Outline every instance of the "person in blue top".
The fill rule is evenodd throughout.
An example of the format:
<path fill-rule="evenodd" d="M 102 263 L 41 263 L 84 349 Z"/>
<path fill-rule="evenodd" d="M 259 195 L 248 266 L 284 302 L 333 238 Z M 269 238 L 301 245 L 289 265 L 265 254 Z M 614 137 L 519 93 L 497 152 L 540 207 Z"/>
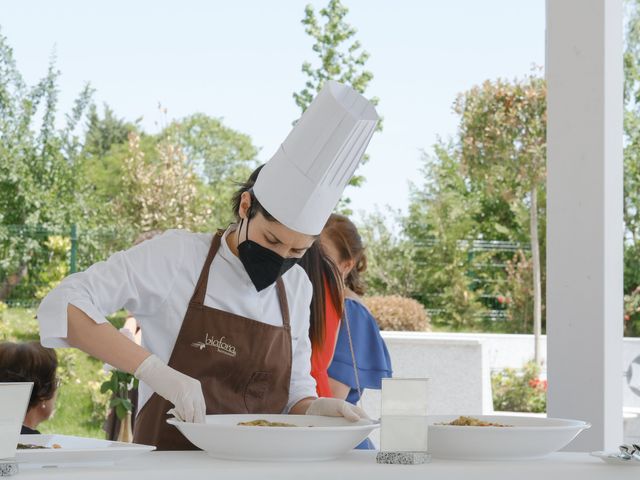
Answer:
<path fill-rule="evenodd" d="M 335 264 L 343 277 L 345 289 L 345 300 L 344 311 L 336 343 L 334 356 L 328 370 L 330 386 L 334 397 L 344 399 L 355 405 L 360 399 L 364 389 L 381 389 L 382 378 L 392 377 L 392 369 L 390 357 L 376 321 L 374 317 L 363 303 L 360 297 L 365 292 L 365 285 L 360 275 L 366 270 L 367 262 L 364 245 L 356 227 L 348 218 L 342 215 L 332 214 L 322 231 L 320 239 L 323 250 Z M 375 449 L 373 443 L 367 438 L 362 444 L 358 445 L 357 449 Z"/>

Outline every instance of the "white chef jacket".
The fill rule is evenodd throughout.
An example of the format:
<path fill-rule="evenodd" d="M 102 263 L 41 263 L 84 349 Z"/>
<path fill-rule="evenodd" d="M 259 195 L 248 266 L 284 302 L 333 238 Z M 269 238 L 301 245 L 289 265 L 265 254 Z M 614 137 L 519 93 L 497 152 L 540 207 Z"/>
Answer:
<path fill-rule="evenodd" d="M 37 316 L 40 326 L 41 343 L 47 347 L 67 347 L 67 305 L 71 304 L 82 310 L 97 323 L 106 323 L 106 316 L 124 308 L 134 315 L 142 330 L 142 346 L 168 363 L 169 359 L 212 241 L 212 234 L 202 234 L 179 230 L 169 230 L 163 234 L 125 251 L 115 253 L 106 261 L 96 263 L 83 272 L 70 275 L 48 294 L 39 306 Z M 211 266 L 204 305 L 273 325 L 282 326 L 282 316 L 275 283 L 258 293 L 240 260 L 232 253 L 226 242 L 227 230 Z M 312 285 L 303 269 L 297 264 L 283 275 L 289 305 L 293 353 L 289 397 L 285 412 L 303 398 L 316 396 L 315 380 L 310 374 L 311 346 L 309 336 L 310 303 L 312 296 Z M 151 388 L 140 381 L 138 412 L 153 393 Z"/>

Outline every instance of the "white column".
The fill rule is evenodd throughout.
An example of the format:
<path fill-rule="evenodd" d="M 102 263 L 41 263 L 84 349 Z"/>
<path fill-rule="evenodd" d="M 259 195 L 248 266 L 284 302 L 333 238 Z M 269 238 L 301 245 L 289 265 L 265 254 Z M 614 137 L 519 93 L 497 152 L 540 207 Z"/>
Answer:
<path fill-rule="evenodd" d="M 548 91 L 547 305 L 548 377 L 548 416 L 581 419 L 591 422 L 593 427 L 579 436 L 567 449 L 577 451 L 613 449 L 622 441 L 622 282 L 623 278 L 622 255 L 623 228 L 622 207 L 622 124 L 623 116 L 622 93 L 623 80 L 622 57 L 622 0 L 547 0 L 547 18 L 546 71 Z"/>

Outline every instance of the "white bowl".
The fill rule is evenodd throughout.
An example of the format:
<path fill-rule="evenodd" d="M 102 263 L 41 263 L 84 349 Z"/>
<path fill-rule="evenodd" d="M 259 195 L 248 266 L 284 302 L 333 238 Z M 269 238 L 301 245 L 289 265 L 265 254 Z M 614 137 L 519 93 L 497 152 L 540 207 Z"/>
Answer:
<path fill-rule="evenodd" d="M 189 441 L 212 456 L 219 459 L 251 461 L 320 461 L 334 459 L 348 452 L 364 440 L 379 425 L 369 420 L 362 420 L 352 423 L 342 418 L 300 415 L 240 414 L 236 415 L 208 415 L 205 423 L 187 423 L 172 419 L 167 420 L 168 424 L 175 425 Z M 296 425 L 296 427 L 273 427 L 241 426 L 237 423 L 251 421 L 261 419 L 273 422 L 282 422 Z"/>
<path fill-rule="evenodd" d="M 454 459 L 477 460 L 527 459 L 545 456 L 566 446 L 583 430 L 590 428 L 590 424 L 578 420 L 516 416 L 496 416 L 476 415 L 472 417 L 489 422 L 510 425 L 510 427 L 488 427 L 436 425 L 440 423 L 446 423 L 458 418 L 452 415 L 428 416 L 428 449 L 433 457 Z"/>

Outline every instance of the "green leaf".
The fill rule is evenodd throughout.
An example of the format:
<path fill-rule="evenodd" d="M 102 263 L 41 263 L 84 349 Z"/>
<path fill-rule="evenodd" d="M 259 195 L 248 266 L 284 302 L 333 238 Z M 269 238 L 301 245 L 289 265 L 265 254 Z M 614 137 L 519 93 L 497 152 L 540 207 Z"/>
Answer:
<path fill-rule="evenodd" d="M 132 403 L 127 397 L 126 399 L 122 399 L 121 405 L 128 411 L 132 411 L 133 407 Z"/>
<path fill-rule="evenodd" d="M 494 227 L 497 232 L 502 234 L 508 236 L 511 234 L 511 230 L 504 226 L 498 223 L 494 224 Z"/>
<path fill-rule="evenodd" d="M 118 418 L 118 419 L 123 420 L 126 416 L 128 412 L 126 408 L 124 408 L 120 403 L 118 406 L 117 404 L 115 411 Z"/>

